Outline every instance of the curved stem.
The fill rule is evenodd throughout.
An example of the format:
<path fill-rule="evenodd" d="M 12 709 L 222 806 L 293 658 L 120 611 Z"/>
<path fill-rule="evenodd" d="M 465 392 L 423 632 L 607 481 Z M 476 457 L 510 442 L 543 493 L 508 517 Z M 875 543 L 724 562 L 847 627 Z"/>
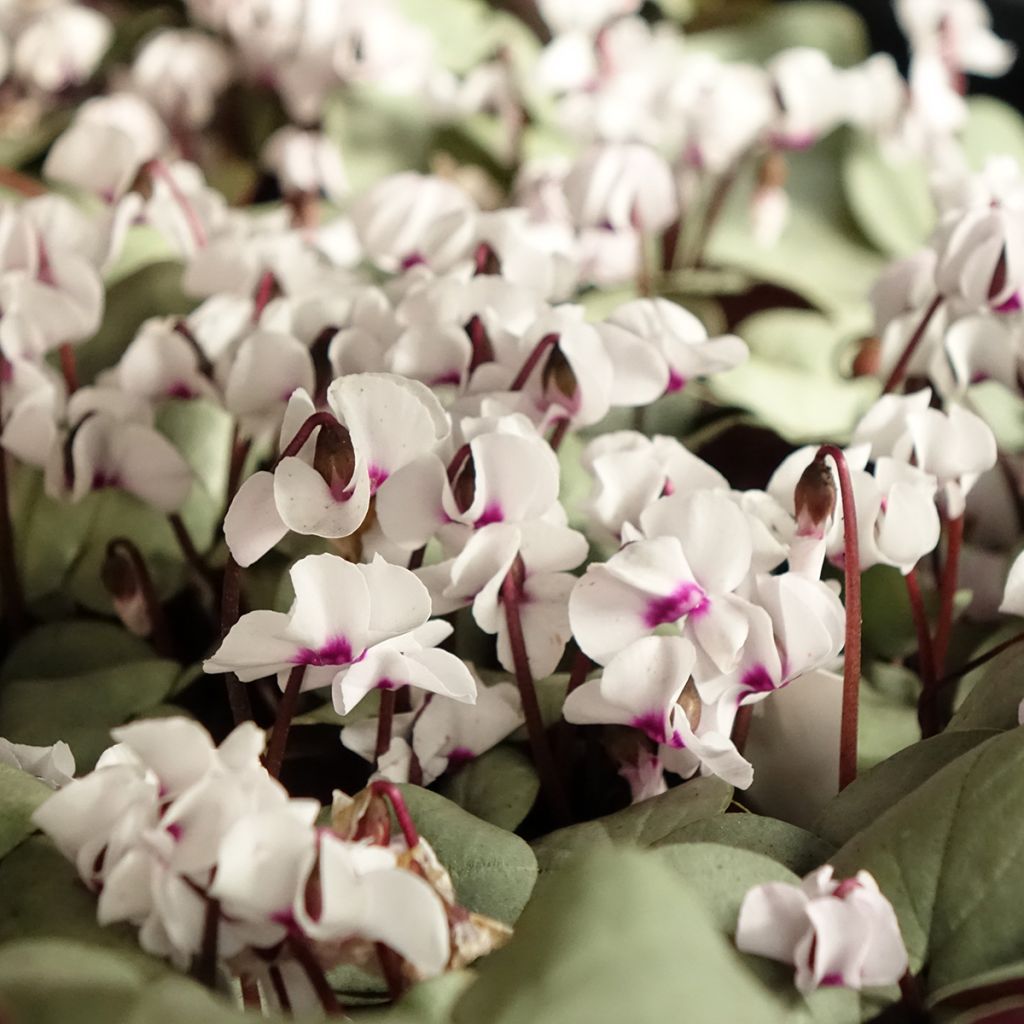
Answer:
<path fill-rule="evenodd" d="M 976 669 L 986 664 L 1008 649 L 1024 641 L 1024 631 L 998 644 L 993 648 L 970 660 L 961 666 L 955 671 L 943 676 L 936 684 L 938 688 L 944 688 L 957 681 Z"/>
<path fill-rule="evenodd" d="M 289 730 L 297 708 L 299 695 L 306 665 L 294 665 L 289 675 L 283 696 L 278 706 L 276 717 L 269 742 L 265 759 L 266 771 L 274 778 L 278 778 L 282 767 Z"/>
<path fill-rule="evenodd" d="M 924 336 L 926 329 L 942 300 L 940 295 L 936 295 L 926 310 L 919 323 L 886 381 L 883 388 L 883 394 L 892 392 L 902 384 L 911 361 Z"/>
<path fill-rule="evenodd" d="M 217 899 L 207 896 L 206 903 L 201 948 L 192 963 L 190 973 L 195 980 L 209 989 L 216 988 L 217 976 L 218 939 L 220 916 L 220 904 Z"/>
<path fill-rule="evenodd" d="M 215 591 L 215 583 L 214 574 L 203 558 L 194 544 L 183 520 L 179 513 L 172 513 L 167 517 L 177 542 L 186 562 L 199 578 L 206 582 Z"/>
<path fill-rule="evenodd" d="M 332 413 L 325 411 L 320 411 L 312 414 L 306 419 L 284 449 L 280 453 L 276 461 L 275 466 L 286 458 L 296 456 L 301 450 L 312 434 L 319 426 L 328 429 L 340 428 L 340 424 Z"/>
<path fill-rule="evenodd" d="M 558 775 L 553 755 L 547 737 L 530 668 L 520 614 L 522 562 L 518 556 L 501 586 L 501 602 L 504 608 L 512 657 L 526 725 L 534 760 L 546 798 L 553 812 L 560 821 L 568 822 L 570 818 L 568 803 Z"/>
<path fill-rule="evenodd" d="M 726 200 L 737 179 L 741 156 L 732 169 L 720 175 L 709 198 L 705 216 L 700 226 L 698 236 L 695 243 L 692 259 L 687 261 L 688 265 L 696 268 L 702 265 L 706 249 L 714 229 L 725 207 Z"/>
<path fill-rule="evenodd" d="M 409 849 L 413 849 L 419 845 L 420 839 L 417 829 L 402 795 L 396 784 L 386 780 L 375 780 L 369 787 L 373 794 L 387 799 L 391 806 Z"/>
<path fill-rule="evenodd" d="M 816 458 L 832 457 L 838 472 L 844 520 L 844 594 L 846 626 L 844 648 L 844 663 L 839 760 L 839 790 L 843 789 L 857 777 L 857 739 L 861 661 L 861 624 L 862 616 L 859 547 L 856 509 L 850 472 L 844 453 L 835 445 L 824 445 L 818 451 Z"/>
<path fill-rule="evenodd" d="M 560 336 L 556 333 L 549 333 L 541 338 L 527 357 L 509 387 L 509 391 L 517 391 L 521 390 L 547 350 L 558 343 Z"/>

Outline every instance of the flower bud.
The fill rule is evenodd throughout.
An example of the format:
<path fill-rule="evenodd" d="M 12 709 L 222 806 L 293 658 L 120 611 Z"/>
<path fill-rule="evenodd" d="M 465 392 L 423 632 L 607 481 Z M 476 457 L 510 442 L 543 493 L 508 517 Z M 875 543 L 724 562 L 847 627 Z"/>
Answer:
<path fill-rule="evenodd" d="M 800 477 L 794 492 L 795 512 L 798 536 L 823 537 L 827 523 L 834 511 L 836 503 L 836 487 L 831 471 L 824 459 L 815 459 L 809 464 Z"/>
<path fill-rule="evenodd" d="M 355 472 L 356 455 L 349 431 L 339 424 L 335 427 L 322 427 L 317 435 L 313 463 L 314 467 L 327 483 L 335 500 L 342 500 Z"/>
<path fill-rule="evenodd" d="M 111 545 L 101 566 L 100 575 L 104 586 L 110 595 L 117 615 L 130 632 L 141 637 L 151 636 L 153 626 L 145 598 L 143 586 L 133 561 L 115 546 Z"/>

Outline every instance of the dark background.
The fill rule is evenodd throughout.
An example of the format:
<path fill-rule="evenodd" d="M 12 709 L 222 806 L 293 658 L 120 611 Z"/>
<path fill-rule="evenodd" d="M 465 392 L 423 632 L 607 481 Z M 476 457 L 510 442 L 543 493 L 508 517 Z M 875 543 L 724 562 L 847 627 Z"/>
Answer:
<path fill-rule="evenodd" d="M 994 80 L 971 76 L 969 80 L 969 92 L 993 95 L 1020 109 L 1024 108 L 1024 0 L 989 0 L 987 5 L 990 9 L 996 34 L 1015 43 L 1020 54 L 1016 63 L 1005 76 Z M 865 19 L 870 33 L 872 49 L 891 53 L 899 63 L 901 70 L 906 72 L 908 54 L 906 41 L 896 21 L 890 0 L 846 0 L 847 4 Z"/>

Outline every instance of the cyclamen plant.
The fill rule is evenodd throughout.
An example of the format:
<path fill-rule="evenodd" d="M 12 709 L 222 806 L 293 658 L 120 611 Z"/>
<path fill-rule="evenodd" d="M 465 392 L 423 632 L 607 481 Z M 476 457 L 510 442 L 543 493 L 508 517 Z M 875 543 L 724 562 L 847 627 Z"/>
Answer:
<path fill-rule="evenodd" d="M 337 1016 L 383 1022 L 707 1021 L 1003 1021 L 1021 1016 L 1024 855 L 1013 806 L 1024 787 L 1023 633 L 1005 617 L 1023 618 L 1024 174 L 1012 151 L 1024 124 L 1010 107 L 966 94 L 967 76 L 1001 77 L 1017 58 L 979 0 L 898 0 L 894 11 L 911 47 L 906 76 L 887 54 L 868 54 L 857 16 L 827 2 L 744 9 L 617 0 L 404 3 L 397 0 L 191 0 L 152 8 L 58 0 L 0 10 L 0 588 L 0 1020 L 164 1021 Z"/>

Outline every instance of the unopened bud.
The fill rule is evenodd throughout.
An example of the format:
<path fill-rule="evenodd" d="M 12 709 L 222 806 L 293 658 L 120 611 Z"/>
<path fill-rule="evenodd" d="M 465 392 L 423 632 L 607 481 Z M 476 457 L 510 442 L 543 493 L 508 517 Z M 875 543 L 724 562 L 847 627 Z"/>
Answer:
<path fill-rule="evenodd" d="M 340 424 L 335 428 L 321 427 L 316 442 L 313 463 L 314 467 L 327 483 L 335 500 L 340 500 L 347 490 L 355 471 L 356 455 L 348 430 Z"/>
<path fill-rule="evenodd" d="M 696 732 L 701 720 L 703 704 L 692 678 L 686 684 L 677 701 L 678 705 L 683 709 L 692 730 Z"/>
<path fill-rule="evenodd" d="M 824 459 L 815 458 L 807 467 L 802 474 L 796 486 L 794 494 L 795 512 L 798 536 L 823 538 L 828 521 L 834 512 L 836 502 L 836 488 L 832 473 Z"/>
<path fill-rule="evenodd" d="M 545 391 L 552 386 L 564 399 L 573 400 L 577 394 L 578 384 L 575 372 L 557 344 L 552 350 L 546 362 L 542 375 L 542 381 Z"/>
<path fill-rule="evenodd" d="M 878 376 L 881 363 L 881 340 L 875 336 L 863 337 L 858 343 L 856 355 L 853 360 L 851 370 L 852 376 L 856 378 Z"/>
<path fill-rule="evenodd" d="M 128 630 L 137 636 L 146 637 L 151 635 L 153 626 L 145 598 L 143 586 L 132 560 L 126 555 L 115 548 L 110 548 L 102 564 L 100 572 L 102 583 L 110 595 L 116 613 Z"/>
<path fill-rule="evenodd" d="M 759 168 L 757 185 L 758 189 L 784 189 L 787 183 L 789 174 L 788 164 L 784 155 L 776 149 L 768 153 L 762 161 Z"/>

